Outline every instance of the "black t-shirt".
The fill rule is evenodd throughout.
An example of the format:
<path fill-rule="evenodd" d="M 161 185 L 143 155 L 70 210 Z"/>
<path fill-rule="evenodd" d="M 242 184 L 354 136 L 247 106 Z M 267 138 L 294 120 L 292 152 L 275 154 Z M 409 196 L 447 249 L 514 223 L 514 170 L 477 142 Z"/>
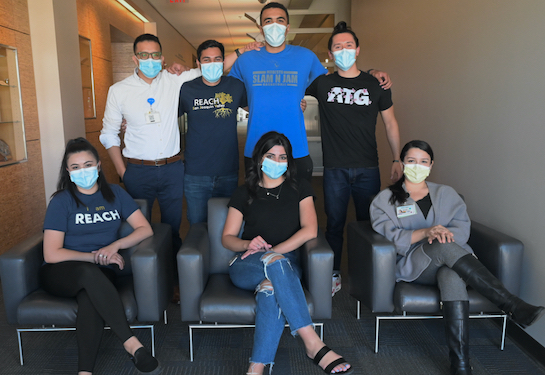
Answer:
<path fill-rule="evenodd" d="M 217 86 L 207 86 L 200 77 L 183 84 L 180 91 L 179 114 L 188 113 L 188 126 L 186 148 L 184 153 L 185 163 L 185 173 L 190 175 L 207 176 L 223 176 L 238 173 L 239 167 L 237 128 L 237 108 L 247 106 L 247 98 L 244 84 L 236 78 L 223 76 Z"/>
<path fill-rule="evenodd" d="M 273 189 L 258 188 L 257 197 L 249 204 L 249 193 L 245 185 L 237 187 L 228 205 L 240 211 L 243 215 L 245 223 L 244 230 L 241 238 L 245 240 L 250 240 L 260 235 L 266 242 L 274 246 L 288 239 L 300 229 L 299 202 L 310 196 L 314 196 L 310 183 L 306 180 L 302 179 L 298 184 L 298 188 L 294 189 L 287 181 Z M 266 195 L 268 190 L 271 195 Z"/>
<path fill-rule="evenodd" d="M 375 130 L 378 113 L 387 109 L 393 105 L 390 90 L 383 90 L 376 79 L 368 73 L 361 72 L 359 76 L 354 78 L 346 78 L 339 76 L 337 72 L 333 74 L 320 76 L 308 87 L 306 94 L 317 98 L 319 106 L 324 167 L 335 168 L 345 168 L 378 167 L 378 156 Z"/>

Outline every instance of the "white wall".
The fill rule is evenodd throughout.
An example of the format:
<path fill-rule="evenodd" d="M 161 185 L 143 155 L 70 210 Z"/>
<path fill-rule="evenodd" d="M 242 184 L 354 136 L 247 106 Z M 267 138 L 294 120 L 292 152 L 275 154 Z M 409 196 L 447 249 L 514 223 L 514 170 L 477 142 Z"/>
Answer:
<path fill-rule="evenodd" d="M 531 303 L 545 305 L 545 229 L 543 217 L 545 213 L 545 157 L 542 149 L 545 142 L 545 104 L 543 92 L 545 87 L 545 2 L 538 0 L 513 1 L 509 0 L 452 1 L 416 0 L 368 0 L 352 2 L 352 25 L 360 39 L 361 51 L 358 63 L 361 68 L 374 67 L 387 71 L 393 78 L 393 98 L 402 136 L 402 144 L 412 139 L 422 139 L 430 142 L 436 154 L 436 163 L 430 179 L 453 186 L 465 196 L 471 218 L 522 240 L 525 245 L 521 296 Z M 391 159 L 382 129 L 379 144 L 384 185 Z M 545 318 L 526 331 L 545 346 Z"/>
<path fill-rule="evenodd" d="M 85 136 L 85 129 L 81 83 L 81 69 L 79 55 L 79 47 L 76 6 L 76 2 L 65 2 L 61 0 L 29 0 L 28 5 L 35 80 L 40 132 L 44 183 L 45 187 L 46 203 L 56 190 L 60 163 L 63 155 L 66 143 L 69 139 Z"/>

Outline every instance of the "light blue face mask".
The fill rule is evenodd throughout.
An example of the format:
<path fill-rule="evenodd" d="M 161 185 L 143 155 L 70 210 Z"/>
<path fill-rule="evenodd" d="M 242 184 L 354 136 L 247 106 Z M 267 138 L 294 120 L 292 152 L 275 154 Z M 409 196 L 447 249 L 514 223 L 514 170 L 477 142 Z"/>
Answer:
<path fill-rule="evenodd" d="M 277 23 L 273 23 L 263 27 L 263 32 L 267 43 L 273 47 L 279 47 L 284 43 L 285 39 L 285 34 L 287 27 L 283 25 Z"/>
<path fill-rule="evenodd" d="M 272 179 L 276 179 L 282 176 L 287 170 L 287 162 L 277 162 L 272 160 L 266 157 L 262 162 L 261 169 L 268 177 Z"/>
<path fill-rule="evenodd" d="M 209 63 L 201 64 L 201 73 L 205 80 L 211 83 L 215 83 L 222 77 L 223 73 L 223 62 L 211 62 L 213 63 Z"/>
<path fill-rule="evenodd" d="M 94 167 L 83 168 L 69 172 L 71 181 L 75 183 L 79 187 L 85 190 L 91 189 L 95 184 L 98 178 L 98 170 L 97 166 L 92 166 Z"/>
<path fill-rule="evenodd" d="M 149 58 L 150 59 L 143 60 L 139 59 L 139 69 L 146 77 L 150 78 L 154 78 L 158 75 L 162 68 L 162 60 L 160 59 L 157 60 Z"/>
<path fill-rule="evenodd" d="M 356 49 L 343 49 L 339 51 L 334 51 L 333 54 L 335 59 L 335 63 L 341 70 L 346 71 L 350 69 L 354 65 L 356 61 Z"/>

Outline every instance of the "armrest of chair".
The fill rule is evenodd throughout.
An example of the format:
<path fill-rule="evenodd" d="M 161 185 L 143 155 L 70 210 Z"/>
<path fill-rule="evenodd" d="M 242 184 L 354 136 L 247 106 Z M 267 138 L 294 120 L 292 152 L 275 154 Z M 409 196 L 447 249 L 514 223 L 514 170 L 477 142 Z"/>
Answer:
<path fill-rule="evenodd" d="M 348 262 L 350 294 L 365 305 L 374 313 L 394 311 L 393 297 L 395 285 L 395 274 L 397 253 L 394 244 L 381 235 L 375 232 L 368 221 L 349 223 L 347 244 L 348 248 Z"/>
<path fill-rule="evenodd" d="M 481 262 L 503 283 L 510 292 L 518 295 L 520 290 L 520 285 L 522 274 L 522 260 L 524 247 L 522 242 L 512 237 L 477 222 L 472 221 L 470 238 L 468 242 Z"/>
<path fill-rule="evenodd" d="M 308 241 L 300 248 L 301 264 L 303 271 L 303 276 L 304 282 L 312 296 L 314 305 L 314 319 L 327 319 L 331 318 L 332 308 L 331 279 L 333 268 L 333 253 L 323 234 L 320 232 L 317 238 Z"/>
<path fill-rule="evenodd" d="M 171 293 L 171 286 L 168 281 L 169 269 L 172 265 L 171 258 L 172 244 L 171 227 L 165 224 L 158 223 L 151 225 L 155 234 L 151 237 L 146 239 L 136 246 L 131 258 L 135 296 L 138 307 L 138 320 L 143 322 L 148 321 L 158 321 L 162 319 L 163 311 L 167 308 Z"/>
<path fill-rule="evenodd" d="M 180 300 L 182 321 L 200 321 L 200 299 L 208 281 L 210 265 L 209 267 L 210 242 L 206 223 L 198 223 L 191 226 L 187 236 L 177 254 L 177 259 L 180 293 Z"/>
<path fill-rule="evenodd" d="M 0 256 L 0 275 L 2 280 L 3 296 L 8 322 L 10 324 L 17 324 L 17 310 L 20 303 L 27 295 L 39 288 L 39 270 L 43 262 L 43 234 L 41 232 L 16 245 Z"/>

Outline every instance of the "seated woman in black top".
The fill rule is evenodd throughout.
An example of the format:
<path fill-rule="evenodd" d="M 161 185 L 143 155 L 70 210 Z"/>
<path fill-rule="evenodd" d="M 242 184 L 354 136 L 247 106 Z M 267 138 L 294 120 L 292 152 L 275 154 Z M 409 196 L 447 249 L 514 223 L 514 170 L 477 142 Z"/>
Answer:
<path fill-rule="evenodd" d="M 226 248 L 239 253 L 230 267 L 230 278 L 239 289 L 256 290 L 257 305 L 253 352 L 247 374 L 262 374 L 266 365 L 272 366 L 282 332 L 287 320 L 293 335 L 298 334 L 303 340 L 307 354 L 327 373 L 348 374 L 353 371 L 345 360 L 325 346 L 314 330 L 300 281 L 301 273 L 298 258 L 298 248 L 309 240 L 316 237 L 318 228 L 312 189 L 308 181 L 303 179 L 296 181 L 294 163 L 289 141 L 282 133 L 268 132 L 256 144 L 252 157 L 252 164 L 244 185 L 236 190 L 229 204 L 229 209 L 222 237 L 222 243 Z M 238 237 L 244 220 L 245 224 L 242 238 Z"/>
<path fill-rule="evenodd" d="M 62 162 L 57 192 L 53 194 L 45 216 L 43 248 L 45 264 L 40 268 L 40 279 L 42 287 L 51 294 L 62 297 L 76 297 L 78 304 L 76 327 L 79 375 L 92 374 L 105 323 L 109 325 L 133 360 L 138 370 L 146 374 L 158 374 L 160 370 L 157 360 L 149 354 L 130 329 L 120 297 L 112 281 L 116 276 L 112 267 L 116 266 L 123 270 L 124 260 L 117 250 L 132 247 L 153 234 L 152 228 L 132 198 L 119 185 L 109 185 L 100 169 L 101 165 L 96 149 L 83 137 L 68 141 Z M 124 219 L 135 229 L 132 233 L 123 238 L 118 238 L 118 230 Z"/>

